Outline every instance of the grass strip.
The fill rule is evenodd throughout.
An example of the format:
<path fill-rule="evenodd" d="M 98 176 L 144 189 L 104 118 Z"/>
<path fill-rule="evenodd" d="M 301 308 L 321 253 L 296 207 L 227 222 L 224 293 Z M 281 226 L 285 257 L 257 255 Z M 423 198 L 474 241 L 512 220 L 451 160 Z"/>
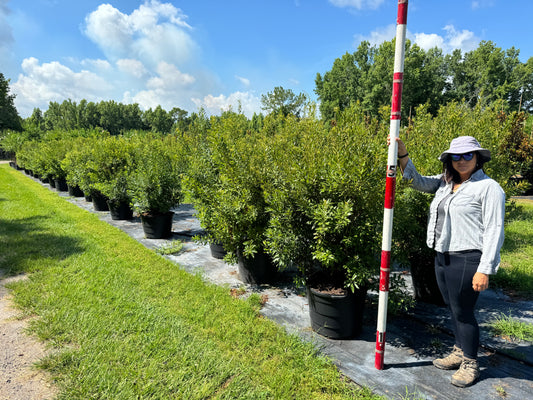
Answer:
<path fill-rule="evenodd" d="M 22 174 L 0 164 L 0 268 L 11 273 L 30 273 L 30 279 L 12 284 L 16 303 L 27 313 L 36 316 L 29 329 L 56 349 L 40 365 L 51 372 L 61 391 L 59 399 L 377 399 L 368 389 L 360 388 L 345 380 L 330 360 L 318 354 L 314 347 L 260 316 L 254 304 L 231 297 L 227 289 L 204 283 L 200 277 L 191 275 L 90 213 L 80 209 Z"/>
<path fill-rule="evenodd" d="M 499 316 L 490 321 L 489 327 L 494 335 L 513 341 L 526 341 L 533 342 L 533 325 L 523 322 L 518 319 L 514 318 L 503 313 L 502 312 Z"/>
<path fill-rule="evenodd" d="M 509 292 L 515 293 L 526 298 L 533 299 L 533 201 L 529 200 L 519 199 L 515 201 L 515 207 L 511 209 L 506 217 L 505 238 L 501 253 L 501 267 L 493 280 L 496 285 Z"/>

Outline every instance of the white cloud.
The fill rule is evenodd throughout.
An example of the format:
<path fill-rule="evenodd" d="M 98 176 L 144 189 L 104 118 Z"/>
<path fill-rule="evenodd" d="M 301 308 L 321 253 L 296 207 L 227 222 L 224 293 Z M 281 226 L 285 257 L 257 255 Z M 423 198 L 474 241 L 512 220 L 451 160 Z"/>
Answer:
<path fill-rule="evenodd" d="M 186 22 L 186 16 L 171 4 L 153 0 L 145 2 L 128 15 L 108 4 L 102 4 L 85 18 L 85 34 L 100 47 L 104 57 L 97 59 L 86 59 L 79 61 L 66 55 L 68 67 L 57 61 L 42 63 L 35 58 L 27 58 L 22 65 L 22 72 L 10 87 L 16 95 L 15 103 L 21 117 L 28 117 L 36 106 L 46 111 L 49 101 L 62 101 L 69 98 L 76 102 L 83 99 L 95 102 L 112 99 L 126 103 L 138 103 L 142 109 L 154 108 L 159 105 L 168 111 L 176 106 L 193 113 L 198 106 L 204 106 L 208 112 L 215 114 L 231 106 L 236 110 L 240 107 L 249 117 L 260 110 L 260 99 L 245 91 L 216 97 L 208 93 L 220 93 L 222 85 L 218 79 L 199 62 L 197 46 L 191 35 L 195 31 Z M 235 76 L 246 88 L 251 83 L 247 78 Z"/>
<path fill-rule="evenodd" d="M 472 2 L 471 7 L 474 11 L 475 10 L 482 8 L 488 8 L 494 6 L 494 1 L 492 0 L 475 0 L 473 1 Z"/>
<path fill-rule="evenodd" d="M 235 78 L 239 81 L 245 86 L 247 87 L 250 86 L 250 80 L 246 78 L 242 77 L 236 75 Z"/>
<path fill-rule="evenodd" d="M 414 42 L 424 50 L 428 50 L 432 48 L 437 47 L 444 50 L 445 45 L 444 38 L 436 34 L 414 33 Z"/>
<path fill-rule="evenodd" d="M 359 35 L 355 35 L 355 47 L 359 47 L 359 43 L 366 40 L 372 45 L 378 46 L 385 41 L 389 41 L 395 37 L 396 33 L 396 25 L 392 24 L 387 26 L 371 32 L 369 36 Z"/>
<path fill-rule="evenodd" d="M 182 86 L 191 84 L 195 82 L 195 78 L 188 74 L 180 72 L 174 65 L 165 62 L 161 62 L 157 67 L 158 77 L 151 78 L 147 83 L 147 87 L 158 90 L 170 90 L 177 89 Z"/>
<path fill-rule="evenodd" d="M 88 15 L 85 20 L 86 25 L 85 34 L 102 49 L 108 59 L 113 60 L 132 58 L 142 61 L 145 65 L 156 66 L 162 61 L 180 65 L 193 60 L 196 54 L 197 46 L 189 33 L 193 29 L 185 22 L 186 16 L 182 14 L 181 10 L 168 3 L 163 4 L 156 0 L 151 0 L 141 5 L 128 16 L 109 4 L 102 4 L 93 12 Z"/>
<path fill-rule="evenodd" d="M 453 25 L 447 25 L 442 29 L 446 32 L 443 36 L 433 33 L 413 33 L 408 30 L 406 35 L 410 40 L 414 42 L 424 50 L 428 50 L 434 47 L 438 47 L 446 53 L 450 53 L 455 49 L 460 49 L 464 52 L 471 51 L 478 47 L 480 40 L 472 31 L 465 30 L 457 31 Z M 392 24 L 372 32 L 368 36 L 359 35 L 355 35 L 355 48 L 364 40 L 369 41 L 371 45 L 378 46 L 385 41 L 389 41 L 395 38 L 396 34 L 396 25 Z"/>
<path fill-rule="evenodd" d="M 256 112 L 260 112 L 261 108 L 261 103 L 260 98 L 248 92 L 235 92 L 228 96 L 222 94 L 218 96 L 208 95 L 202 99 L 196 98 L 192 98 L 197 107 L 205 109 L 208 114 L 214 114 L 212 115 L 220 114 L 221 111 L 226 111 L 230 109 L 237 111 L 241 110 L 244 114 L 250 118 Z"/>
<path fill-rule="evenodd" d="M 21 117 L 32 113 L 33 108 L 37 107 L 46 109 L 50 101 L 62 101 L 69 98 L 75 101 L 83 99 L 94 100 L 105 96 L 105 94 L 110 94 L 113 87 L 101 77 L 94 73 L 86 70 L 75 72 L 69 68 L 57 62 L 39 64 L 39 60 L 33 57 L 22 60 L 22 67 L 24 74 L 19 75 L 18 80 L 11 85 L 12 91 L 16 93 L 15 104 Z"/>
<path fill-rule="evenodd" d="M 473 50 L 478 47 L 480 40 L 473 32 L 467 30 L 457 31 L 453 25 L 448 25 L 444 27 L 445 32 L 446 30 L 445 42 L 447 46 L 444 50 L 448 52 L 452 51 L 454 49 L 460 49 L 466 52 Z"/>
<path fill-rule="evenodd" d="M 116 63 L 119 70 L 127 74 L 129 74 L 136 78 L 141 78 L 148 72 L 144 66 L 140 61 L 133 59 L 119 59 Z"/>
<path fill-rule="evenodd" d="M 360 10 L 366 8 L 373 9 L 377 9 L 380 5 L 384 3 L 384 0 L 329 0 L 330 3 L 337 7 L 345 8 L 352 8 Z"/>
<path fill-rule="evenodd" d="M 110 71 L 113 67 L 111 65 L 107 60 L 97 59 L 85 59 L 81 61 L 81 66 L 84 67 L 102 72 Z"/>

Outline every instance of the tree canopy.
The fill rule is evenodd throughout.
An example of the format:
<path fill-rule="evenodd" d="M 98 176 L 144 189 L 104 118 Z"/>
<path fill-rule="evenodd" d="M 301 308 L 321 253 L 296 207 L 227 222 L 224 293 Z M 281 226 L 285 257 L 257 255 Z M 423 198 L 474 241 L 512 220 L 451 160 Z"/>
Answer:
<path fill-rule="evenodd" d="M 482 41 L 478 48 L 464 54 L 459 49 L 448 55 L 444 55 L 441 49 L 433 48 L 426 51 L 407 39 L 406 44 L 404 67 L 404 83 L 402 99 L 402 118 L 406 117 L 419 105 L 428 103 L 430 112 L 434 115 L 441 106 L 453 100 L 466 101 L 473 107 L 478 103 L 487 104 L 500 99 L 504 101 L 508 108 L 517 111 L 519 107 L 529 112 L 533 110 L 533 57 L 523 64 L 519 59 L 519 51 L 513 47 L 505 51 L 498 47 L 492 41 Z M 353 102 L 360 102 L 365 111 L 378 116 L 381 107 L 390 105 L 395 45 L 394 39 L 373 47 L 368 41 L 363 41 L 354 53 L 347 53 L 335 60 L 331 69 L 322 75 L 318 73 L 315 80 L 315 91 L 319 97 L 321 114 L 327 119 L 333 119 L 336 113 L 346 108 Z"/>
<path fill-rule="evenodd" d="M 7 129 L 15 130 L 18 131 L 22 130 L 21 121 L 18 113 L 14 105 L 15 94 L 10 94 L 9 85 L 9 80 L 5 78 L 1 72 L 0 75 L 0 131 Z"/>
<path fill-rule="evenodd" d="M 276 114 L 280 113 L 284 116 L 291 114 L 299 117 L 302 113 L 308 97 L 305 94 L 301 93 L 297 95 L 290 89 L 285 89 L 278 85 L 273 91 L 261 96 L 262 109 L 268 113 L 272 113 Z"/>

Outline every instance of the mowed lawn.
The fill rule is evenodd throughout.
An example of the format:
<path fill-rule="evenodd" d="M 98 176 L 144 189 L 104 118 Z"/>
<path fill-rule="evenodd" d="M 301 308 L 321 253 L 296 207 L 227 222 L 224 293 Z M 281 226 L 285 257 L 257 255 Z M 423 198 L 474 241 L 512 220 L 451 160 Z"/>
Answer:
<path fill-rule="evenodd" d="M 529 299 L 533 299 L 533 200 L 521 199 L 514 200 L 516 207 L 510 209 L 507 216 L 505 231 L 505 239 L 501 254 L 501 266 L 494 280 L 497 286 L 502 288 L 508 292 L 512 292 L 518 295 Z"/>
<path fill-rule="evenodd" d="M 33 315 L 30 331 L 55 349 L 39 366 L 49 371 L 60 391 L 59 399 L 378 399 L 367 389 L 358 387 L 344 378 L 330 360 L 320 355 L 312 345 L 286 333 L 283 329 L 259 314 L 259 300 L 255 295 L 246 301 L 230 297 L 229 289 L 204 283 L 201 278 L 187 273 L 174 264 L 144 247 L 124 233 L 63 199 L 53 192 L 4 164 L 0 166 L 0 268 L 12 274 L 28 273 L 30 279 L 11 285 L 16 302 L 26 314 Z"/>

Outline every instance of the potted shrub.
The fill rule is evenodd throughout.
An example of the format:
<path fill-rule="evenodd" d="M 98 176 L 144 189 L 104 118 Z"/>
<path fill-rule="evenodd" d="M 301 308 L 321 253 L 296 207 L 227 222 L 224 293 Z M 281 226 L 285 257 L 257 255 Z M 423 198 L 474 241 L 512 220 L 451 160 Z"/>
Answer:
<path fill-rule="evenodd" d="M 370 278 L 379 271 L 380 237 L 382 224 L 384 179 L 383 164 L 387 158 L 383 140 L 386 136 L 386 129 L 373 121 L 368 122 L 363 113 L 356 105 L 343 112 L 333 128 L 313 117 L 298 121 L 290 116 L 270 140 L 267 154 L 269 178 L 264 191 L 271 215 L 266 235 L 267 250 L 283 268 L 296 265 L 307 288 L 312 328 L 321 335 L 337 339 L 348 338 L 356 335 L 361 331 L 364 302 Z"/>
<path fill-rule="evenodd" d="M 40 170 L 37 159 L 39 152 L 39 143 L 35 140 L 28 140 L 22 144 L 17 152 L 17 160 L 18 166 L 22 168 L 26 171 L 31 171 L 33 176 L 35 173 L 39 174 Z"/>
<path fill-rule="evenodd" d="M 167 237 L 171 235 L 173 213 L 171 209 L 179 204 L 183 197 L 181 183 L 182 175 L 185 170 L 185 159 L 183 147 L 176 137 L 168 135 L 163 137 L 149 136 L 141 140 L 135 151 L 135 167 L 128 181 L 128 193 L 132 200 L 134 210 L 139 213 L 144 233 L 147 238 L 157 239 Z"/>
<path fill-rule="evenodd" d="M 264 138 L 261 133 L 248 131 L 249 122 L 244 115 L 226 111 L 220 118 L 213 120 L 211 127 L 204 136 L 195 136 L 194 140 L 196 144 L 190 164 L 187 180 L 187 186 L 202 226 L 207 232 L 206 242 L 221 244 L 226 251 L 225 260 L 231 263 L 237 263 L 241 279 L 246 283 L 257 284 L 274 281 L 276 274 L 276 268 L 263 246 L 264 234 L 269 218 L 262 188 L 264 176 L 261 143 Z"/>
<path fill-rule="evenodd" d="M 92 202 L 92 198 L 93 186 L 95 182 L 94 165 L 93 161 L 94 155 L 94 150 L 97 146 L 98 141 L 103 139 L 94 136 L 88 137 L 80 137 L 75 139 L 72 143 L 71 149 L 66 155 L 62 163 L 62 167 L 66 172 L 67 185 L 79 188 L 85 197 L 86 201 Z M 105 208 L 106 204 L 101 205 Z"/>
<path fill-rule="evenodd" d="M 133 139 L 120 136 L 112 136 L 98 140 L 93 148 L 93 156 L 91 160 L 91 181 L 92 195 L 98 199 L 98 193 L 101 193 L 104 197 L 111 215 L 112 219 L 117 220 L 132 219 L 133 215 L 133 211 L 131 205 L 131 200 L 128 191 L 128 178 L 134 169 L 134 155 L 135 143 Z"/>
<path fill-rule="evenodd" d="M 40 153 L 43 160 L 44 172 L 47 177 L 48 177 L 50 185 L 60 191 L 67 191 L 66 174 L 65 170 L 62 168 L 61 164 L 67 153 L 70 147 L 70 141 L 67 139 L 46 138 L 40 142 Z"/>
<path fill-rule="evenodd" d="M 26 131 L 20 132 L 17 131 L 7 130 L 1 134 L 0 144 L 3 150 L 9 153 L 12 157 L 12 166 L 18 170 L 22 169 L 17 160 L 17 156 L 23 144 L 26 142 L 26 141 L 37 138 Z"/>

